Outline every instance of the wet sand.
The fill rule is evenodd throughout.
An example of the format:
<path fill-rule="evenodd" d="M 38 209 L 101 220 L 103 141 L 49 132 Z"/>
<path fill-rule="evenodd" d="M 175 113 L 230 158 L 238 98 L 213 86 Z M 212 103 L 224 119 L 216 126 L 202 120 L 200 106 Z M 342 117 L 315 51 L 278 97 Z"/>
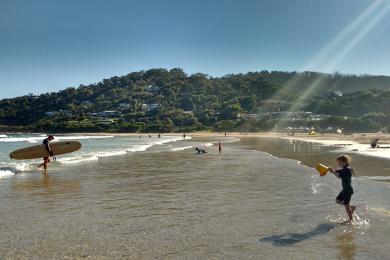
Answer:
<path fill-rule="evenodd" d="M 306 140 L 268 137 L 241 137 L 241 145 L 245 146 L 245 149 L 253 149 L 269 153 L 277 157 L 297 160 L 303 164 L 313 168 L 319 163 L 335 167 L 335 158 L 341 154 L 349 154 L 352 158 L 352 165 L 357 176 L 390 176 L 390 160 L 379 157 L 369 156 L 349 152 L 339 151 L 336 146 L 328 146 Z"/>
<path fill-rule="evenodd" d="M 299 164 L 295 161 L 274 157 L 258 150 L 265 144 L 258 138 L 244 138 L 239 142 L 223 144 L 223 154 L 219 157 L 216 145 L 208 147 L 209 154 L 196 155 L 192 149 L 172 151 L 177 146 L 186 147 L 218 141 L 209 137 L 199 137 L 192 140 L 177 142 L 168 147 L 162 145 L 146 151 L 118 157 L 107 157 L 95 162 L 67 165 L 51 169 L 47 175 L 34 171 L 18 174 L 0 180 L 0 197 L 2 209 L 0 213 L 0 259 L 61 259 L 66 258 L 123 259 L 386 259 L 390 253 L 388 246 L 390 227 L 390 190 L 387 183 L 361 179 L 353 199 L 358 206 L 358 217 L 354 225 L 343 225 L 346 216 L 344 210 L 333 203 L 341 183 L 331 175 L 320 179 L 313 169 Z M 302 148 L 301 157 L 305 158 L 310 152 L 310 148 Z"/>

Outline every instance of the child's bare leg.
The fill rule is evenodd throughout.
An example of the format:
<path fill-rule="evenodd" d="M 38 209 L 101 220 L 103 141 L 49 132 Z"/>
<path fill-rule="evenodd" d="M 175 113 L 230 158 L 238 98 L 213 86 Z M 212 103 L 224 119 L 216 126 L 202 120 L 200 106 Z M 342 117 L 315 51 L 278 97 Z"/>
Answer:
<path fill-rule="evenodd" d="M 350 207 L 353 215 L 354 211 L 355 213 L 356 207 L 356 206 L 350 205 Z"/>
<path fill-rule="evenodd" d="M 352 214 L 353 216 L 353 210 L 352 212 L 351 208 L 349 204 L 345 204 L 344 206 L 351 222 L 353 219 Z"/>

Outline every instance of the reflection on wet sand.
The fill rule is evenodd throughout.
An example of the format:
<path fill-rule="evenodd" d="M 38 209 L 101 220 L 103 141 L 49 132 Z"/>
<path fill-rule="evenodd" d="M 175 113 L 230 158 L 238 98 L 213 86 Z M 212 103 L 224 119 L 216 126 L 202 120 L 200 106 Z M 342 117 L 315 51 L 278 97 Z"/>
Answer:
<path fill-rule="evenodd" d="M 62 177 L 51 174 L 47 171 L 35 174 L 33 173 L 24 174 L 23 178 L 19 179 L 11 184 L 11 188 L 18 192 L 27 192 L 30 194 L 36 193 L 42 196 L 50 196 L 68 193 L 77 193 L 80 189 L 80 181 Z"/>
<path fill-rule="evenodd" d="M 326 219 L 327 215 L 336 216 L 344 212 L 333 203 L 335 192 L 329 188 L 313 193 L 312 188 L 314 170 L 290 160 L 281 160 L 264 153 L 238 147 L 245 144 L 224 145 L 224 155 L 222 160 L 216 148 L 204 156 L 195 155 L 192 150 L 177 151 L 171 152 L 172 147 L 159 146 L 155 150 L 131 154 L 121 157 L 105 158 L 95 162 L 72 164 L 50 169 L 46 175 L 38 171 L 13 175 L 0 181 L 1 208 L 0 213 L 0 258 L 27 259 L 34 257 L 46 259 L 76 259 L 88 257 L 92 259 L 178 259 L 319 259 L 337 259 L 345 256 L 375 258 L 379 254 L 388 255 L 383 243 L 388 243 L 388 218 L 371 210 L 364 217 L 372 219 L 374 212 L 377 219 L 362 236 L 358 231 L 355 238 L 356 249 L 346 234 L 340 234 L 341 238 L 335 237 L 350 226 L 341 226 Z M 387 210 L 389 206 L 390 189 L 382 183 L 363 180 L 356 193 L 359 203 Z M 340 182 L 335 178 L 319 179 L 331 187 L 340 187 Z M 296 151 L 304 149 L 297 144 Z M 197 146 L 191 143 L 180 146 Z"/>
<path fill-rule="evenodd" d="M 339 254 L 339 258 L 341 259 L 345 259 L 350 260 L 354 259 L 356 249 L 356 245 L 354 243 L 354 232 L 352 231 L 345 231 L 336 235 L 336 244 L 340 252 Z"/>
<path fill-rule="evenodd" d="M 241 138 L 241 142 L 232 145 L 243 146 L 248 149 L 254 149 L 266 152 L 281 158 L 288 158 L 300 161 L 301 163 L 310 167 L 314 167 L 319 163 L 327 165 L 335 165 L 335 159 L 339 153 L 335 151 L 333 152 L 338 147 L 328 147 L 320 144 L 301 141 L 302 140 L 290 140 L 275 138 Z M 352 156 L 352 162 L 354 169 L 358 176 L 390 176 L 390 160 L 374 157 L 355 154 L 348 154 Z"/>

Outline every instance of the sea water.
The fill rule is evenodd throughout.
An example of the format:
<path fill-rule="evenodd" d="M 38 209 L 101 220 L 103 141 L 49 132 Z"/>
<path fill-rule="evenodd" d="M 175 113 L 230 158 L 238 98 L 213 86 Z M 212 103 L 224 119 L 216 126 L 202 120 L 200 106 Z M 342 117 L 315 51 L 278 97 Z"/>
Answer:
<path fill-rule="evenodd" d="M 358 207 L 353 224 L 345 223 L 347 217 L 343 208 L 333 202 L 341 186 L 340 181 L 333 176 L 318 177 L 314 169 L 301 164 L 296 160 L 279 158 L 261 151 L 253 139 L 245 141 L 227 137 L 183 139 L 177 136 L 164 136 L 160 139 L 154 136 L 150 138 L 126 137 L 87 138 L 80 139 L 84 147 L 78 153 L 66 156 L 51 165 L 47 174 L 37 171 L 35 165 L 28 171 L 15 171 L 14 165 L 6 156 L 12 149 L 30 145 L 28 141 L 8 142 L 1 144 L 3 171 L 18 172 L 0 179 L 0 258 L 70 258 L 183 259 L 193 258 L 208 259 L 385 259 L 389 257 L 390 208 L 390 183 L 362 177 L 353 181 L 355 192 L 351 202 Z M 209 153 L 199 155 L 195 153 L 194 147 L 203 147 Z M 218 155 L 218 141 L 223 141 L 223 154 Z M 98 160 L 79 160 L 93 156 Z M 78 160 L 74 163 L 64 163 L 65 158 L 70 161 Z M 299 146 L 300 151 L 307 149 Z"/>

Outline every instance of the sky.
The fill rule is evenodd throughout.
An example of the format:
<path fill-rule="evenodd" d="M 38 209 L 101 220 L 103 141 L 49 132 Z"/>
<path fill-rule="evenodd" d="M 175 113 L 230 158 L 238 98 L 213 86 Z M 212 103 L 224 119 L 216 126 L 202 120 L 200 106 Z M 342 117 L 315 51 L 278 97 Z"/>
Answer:
<path fill-rule="evenodd" d="M 263 70 L 340 72 L 345 73 L 390 75 L 390 0 L 384 0 L 239 0 L 103 0 L 33 0 L 0 0 L 0 98 L 14 97 L 31 93 L 37 94 L 99 82 L 103 79 L 152 68 L 181 68 L 188 74 L 200 72 L 214 76 Z"/>

